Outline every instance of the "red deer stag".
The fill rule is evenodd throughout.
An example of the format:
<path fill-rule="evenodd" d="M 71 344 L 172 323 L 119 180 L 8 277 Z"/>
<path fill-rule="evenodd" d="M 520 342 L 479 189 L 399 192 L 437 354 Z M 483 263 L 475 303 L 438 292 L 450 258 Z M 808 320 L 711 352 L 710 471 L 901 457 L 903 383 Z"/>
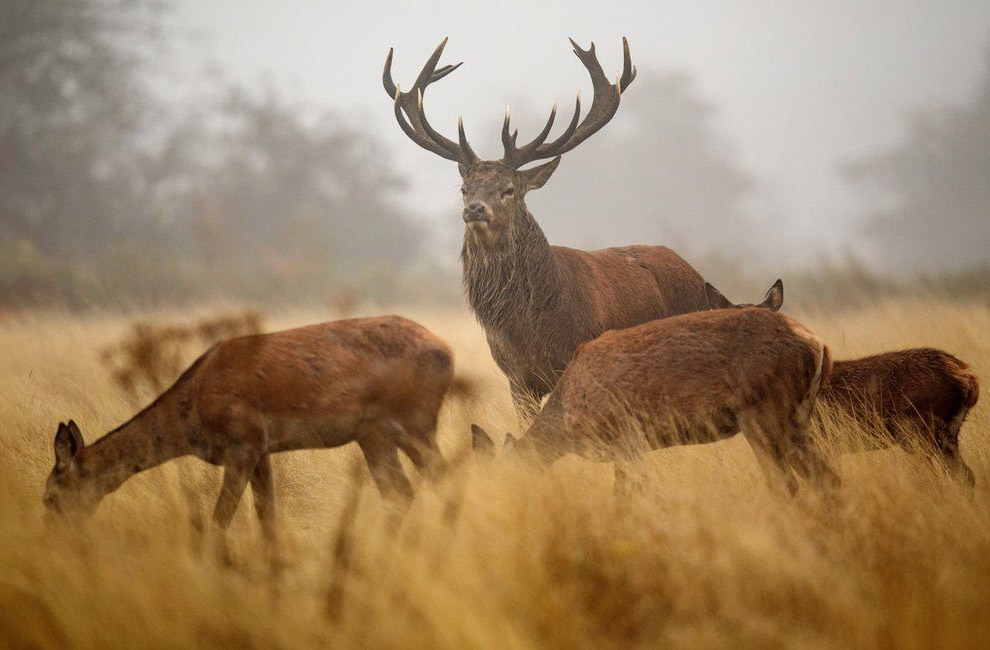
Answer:
<path fill-rule="evenodd" d="M 434 436 L 438 410 L 452 382 L 453 362 L 451 350 L 443 341 L 418 324 L 394 315 L 326 323 L 269 334 L 240 337 L 217 343 L 195 361 L 170 388 L 128 422 L 87 446 L 76 423 L 60 424 L 54 440 L 55 466 L 47 480 L 44 503 L 55 512 L 93 512 L 99 501 L 133 475 L 179 456 L 191 455 L 224 468 L 223 483 L 213 516 L 220 529 L 228 527 L 247 484 L 251 484 L 258 518 L 267 541 L 274 544 L 275 495 L 269 454 L 308 448 L 330 448 L 357 441 L 382 496 L 407 500 L 413 493 L 396 453 L 401 449 L 423 472 L 435 472 L 442 464 Z"/>
<path fill-rule="evenodd" d="M 865 425 L 869 431 L 878 417 L 896 444 L 919 443 L 943 460 L 946 466 L 968 486 L 976 484 L 974 474 L 961 457 L 958 443 L 960 429 L 969 411 L 977 402 L 979 395 L 979 381 L 969 365 L 949 353 L 931 348 L 917 348 L 878 354 L 854 360 L 836 360 L 829 380 L 823 385 L 820 396 L 823 403 L 831 405 Z M 752 305 L 734 305 L 713 286 L 706 283 L 706 289 L 712 309 L 727 309 Z M 758 305 L 775 311 L 780 309 L 783 299 L 783 285 L 778 279 L 771 291 L 778 296 L 775 300 Z M 881 444 L 882 439 L 874 439 L 871 444 Z"/>
<path fill-rule="evenodd" d="M 544 186 L 563 156 L 603 127 L 617 111 L 621 94 L 637 76 L 625 38 L 623 72 L 613 85 L 608 81 L 597 59 L 594 44 L 586 51 L 571 40 L 575 53 L 590 74 L 594 90 L 591 108 L 580 124 L 581 103 L 579 94 L 573 117 L 560 136 L 547 143 L 556 114 L 556 104 L 544 128 L 531 143 L 517 146 L 518 131 L 511 131 L 508 110 L 502 127 L 503 159 L 496 161 L 480 161 L 466 139 L 462 121 L 458 126 L 458 143 L 439 134 L 427 120 L 422 103 L 427 87 L 462 64 L 437 67 L 446 38 L 428 60 L 410 90 L 402 92 L 391 79 L 392 49 L 388 52 L 383 75 L 385 90 L 394 101 L 394 112 L 401 128 L 417 145 L 458 164 L 462 179 L 465 231 L 462 253 L 464 287 L 470 304 L 485 332 L 494 359 L 509 379 L 514 404 L 522 421 L 536 411 L 542 397 L 550 392 L 579 345 L 611 329 L 624 328 L 652 320 L 707 308 L 702 277 L 676 253 L 663 246 L 630 246 L 591 251 L 551 246 L 523 200 L 527 192 Z M 551 161 L 523 170 L 524 165 L 544 158 Z"/>
<path fill-rule="evenodd" d="M 728 438 L 742 431 L 772 485 L 779 477 L 792 494 L 797 488 L 796 475 L 835 487 L 839 479 L 810 443 L 807 430 L 812 407 L 822 381 L 828 376 L 831 362 L 827 346 L 795 321 L 765 309 L 693 313 L 654 321 L 622 330 L 613 330 L 582 346 L 524 437 L 513 447 L 547 465 L 568 452 L 596 460 L 616 462 L 617 487 L 622 488 L 623 467 L 645 451 L 680 444 L 708 443 Z M 494 448 L 486 433 L 476 425 L 472 430 L 475 449 L 490 454 Z"/>

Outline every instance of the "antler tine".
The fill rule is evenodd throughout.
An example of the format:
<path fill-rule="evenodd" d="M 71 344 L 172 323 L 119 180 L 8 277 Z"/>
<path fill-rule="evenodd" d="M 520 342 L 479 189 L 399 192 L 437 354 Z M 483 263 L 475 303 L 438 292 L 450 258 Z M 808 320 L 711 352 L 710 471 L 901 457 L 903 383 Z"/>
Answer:
<path fill-rule="evenodd" d="M 423 67 L 414 84 L 414 87 L 425 91 L 425 89 L 433 80 L 433 74 L 448 40 L 446 36 L 435 49 Z"/>
<path fill-rule="evenodd" d="M 631 56 L 627 38 L 623 36 L 623 71 L 619 83 L 620 91 L 624 90 L 636 77 L 637 71 L 631 62 Z"/>
<path fill-rule="evenodd" d="M 431 78 L 430 83 L 437 81 L 458 68 L 464 63 L 460 62 L 452 65 L 449 64 L 442 67 L 434 72 Z"/>
<path fill-rule="evenodd" d="M 573 135 L 578 126 L 581 112 L 581 98 L 580 91 L 578 91 L 575 103 L 575 109 L 571 120 L 564 132 L 558 138 L 543 147 L 547 150 L 554 150 L 562 145 Z M 544 156 L 548 158 L 553 156 Z"/>
<path fill-rule="evenodd" d="M 473 162 L 478 160 L 477 156 L 473 151 L 467 140 L 464 129 L 462 116 L 459 116 L 458 121 L 458 133 L 460 149 L 464 152 L 468 159 Z"/>
<path fill-rule="evenodd" d="M 451 150 L 417 131 L 406 119 L 403 111 L 401 90 L 397 88 L 394 103 L 394 112 L 401 129 L 405 132 L 408 137 L 421 147 L 439 155 L 443 158 L 457 162 L 462 162 L 456 151 Z"/>
<path fill-rule="evenodd" d="M 383 73 L 383 85 L 389 97 L 395 99 L 398 89 L 392 78 L 391 71 L 391 66 L 394 52 L 394 48 L 390 48 L 385 63 Z"/>
<path fill-rule="evenodd" d="M 550 143 L 533 143 L 517 150 L 506 147 L 506 163 L 517 168 L 529 162 L 558 156 L 571 150 L 603 127 L 613 117 L 619 106 L 621 94 L 636 77 L 636 69 L 632 65 L 628 42 L 624 36 L 623 41 L 623 71 L 613 84 L 607 78 L 597 58 L 594 43 L 585 51 L 573 39 L 569 39 L 575 54 L 586 68 L 591 78 L 594 92 L 591 107 L 583 120 L 578 123 L 580 116 L 580 93 L 578 96 L 574 115 L 568 127 L 562 135 Z"/>
<path fill-rule="evenodd" d="M 503 145 L 507 155 L 510 150 L 514 147 L 515 139 L 518 134 L 518 129 L 515 134 L 510 135 L 510 108 L 507 104 L 504 118 L 501 137 Z"/>
<path fill-rule="evenodd" d="M 504 150 L 503 162 L 516 167 L 531 161 L 527 159 L 538 147 L 544 143 L 550 132 L 554 123 L 557 111 L 557 102 L 555 101 L 547 121 L 544 127 L 534 140 L 520 148 L 515 147 L 518 134 L 518 129 L 510 134 L 510 114 L 507 106 L 502 132 L 502 139 Z"/>
<path fill-rule="evenodd" d="M 428 122 L 423 107 L 423 96 L 428 86 L 456 70 L 462 63 L 444 65 L 437 70 L 437 65 L 448 39 L 444 38 L 425 63 L 409 92 L 402 92 L 393 81 L 391 73 L 391 66 L 394 50 L 390 49 L 386 59 L 383 74 L 383 84 L 386 91 L 394 99 L 396 116 L 402 130 L 418 145 L 443 157 L 464 164 L 469 165 L 479 160 L 461 133 L 460 143 L 456 143 L 437 132 Z"/>

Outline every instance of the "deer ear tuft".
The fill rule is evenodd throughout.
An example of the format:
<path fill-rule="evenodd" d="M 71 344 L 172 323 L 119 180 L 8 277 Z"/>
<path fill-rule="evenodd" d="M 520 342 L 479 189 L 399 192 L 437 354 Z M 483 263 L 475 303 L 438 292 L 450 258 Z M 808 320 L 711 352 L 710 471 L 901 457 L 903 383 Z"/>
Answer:
<path fill-rule="evenodd" d="M 709 309 L 713 310 L 734 308 L 736 306 L 730 301 L 716 288 L 711 284 L 706 281 L 705 286 L 706 297 L 709 305 Z"/>
<path fill-rule="evenodd" d="M 774 311 L 778 311 L 781 309 L 783 301 L 783 287 L 782 280 L 778 279 L 770 288 L 767 292 L 764 300 L 760 306 Z"/>
<path fill-rule="evenodd" d="M 471 428 L 472 436 L 472 447 L 475 453 L 487 457 L 494 457 L 495 453 L 495 445 L 490 437 L 479 425 L 472 424 Z"/>

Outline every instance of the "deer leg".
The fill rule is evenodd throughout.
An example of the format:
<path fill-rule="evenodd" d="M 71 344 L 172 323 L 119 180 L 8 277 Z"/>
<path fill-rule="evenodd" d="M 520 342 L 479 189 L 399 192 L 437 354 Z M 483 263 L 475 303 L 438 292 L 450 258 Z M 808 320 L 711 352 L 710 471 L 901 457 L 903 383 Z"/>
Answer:
<path fill-rule="evenodd" d="M 779 427 L 755 410 L 740 411 L 737 415 L 740 430 L 749 444 L 764 475 L 768 486 L 773 492 L 792 496 L 796 493 L 798 485 L 784 456 L 784 441 L 781 437 Z"/>
<path fill-rule="evenodd" d="M 975 487 L 975 476 L 971 468 L 965 463 L 960 454 L 958 442 L 958 431 L 965 416 L 956 418 L 952 424 L 939 424 L 935 429 L 935 439 L 937 455 L 944 463 L 947 469 L 963 484 L 971 489 Z"/>
<path fill-rule="evenodd" d="M 237 506 L 247 485 L 250 470 L 242 464 L 225 466 L 221 490 L 213 514 L 213 520 L 220 532 L 218 551 L 222 562 L 228 565 L 233 564 L 226 540 L 226 532 L 236 511 Z"/>
<path fill-rule="evenodd" d="M 836 490 L 841 484 L 839 477 L 814 446 L 811 440 L 806 435 L 803 440 L 796 440 L 791 450 L 791 465 L 800 475 L 830 492 Z"/>
<path fill-rule="evenodd" d="M 779 447 L 768 443 L 760 434 L 750 434 L 744 430 L 744 435 L 749 443 L 759 465 L 765 477 L 768 486 L 774 493 L 785 493 L 790 496 L 796 495 L 798 484 L 783 456 Z"/>
<path fill-rule="evenodd" d="M 413 494 L 412 486 L 402 469 L 398 454 L 398 447 L 395 439 L 388 432 L 386 428 L 376 428 L 358 438 L 358 443 L 364 455 L 372 476 L 383 499 L 405 506 L 411 501 Z"/>
<path fill-rule="evenodd" d="M 225 465 L 222 487 L 213 514 L 214 523 L 222 530 L 226 530 L 229 526 L 249 479 L 249 471 L 241 465 Z"/>
<path fill-rule="evenodd" d="M 276 536 L 276 519 L 274 483 L 270 459 L 270 455 L 266 453 L 261 456 L 252 473 L 250 480 L 256 514 L 258 518 L 264 540 L 274 567 L 276 556 L 277 541 Z"/>
<path fill-rule="evenodd" d="M 425 425 L 417 427 L 415 422 L 408 423 L 405 428 L 397 422 L 391 420 L 385 424 L 393 433 L 400 449 L 406 454 L 421 474 L 431 480 L 437 480 L 444 471 L 444 462 L 436 442 L 435 426 Z"/>

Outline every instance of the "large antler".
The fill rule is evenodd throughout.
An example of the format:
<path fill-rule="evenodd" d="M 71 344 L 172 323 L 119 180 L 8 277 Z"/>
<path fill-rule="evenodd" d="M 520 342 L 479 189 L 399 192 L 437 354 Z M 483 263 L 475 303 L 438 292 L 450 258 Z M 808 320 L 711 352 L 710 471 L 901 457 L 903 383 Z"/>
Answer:
<path fill-rule="evenodd" d="M 557 107 L 555 103 L 545 127 L 533 141 L 521 147 L 516 147 L 517 130 L 510 134 L 510 116 L 507 108 L 502 131 L 502 140 L 504 148 L 503 162 L 515 169 L 535 160 L 555 157 L 573 149 L 608 123 L 618 109 L 621 94 L 636 77 L 636 69 L 632 64 L 627 38 L 623 37 L 623 49 L 624 59 L 622 75 L 613 84 L 609 83 L 596 56 L 594 42 L 588 50 L 582 50 L 573 39 L 569 39 L 575 53 L 589 72 L 592 80 L 594 92 L 591 108 L 582 122 L 578 125 L 581 109 L 580 92 L 577 97 L 574 114 L 569 125 L 557 139 L 549 143 L 545 143 L 555 119 Z"/>
<path fill-rule="evenodd" d="M 427 61 L 410 90 L 402 93 L 392 79 L 391 68 L 393 49 L 390 48 L 383 71 L 383 83 L 386 91 L 395 101 L 395 116 L 402 130 L 418 145 L 445 158 L 466 165 L 471 165 L 478 160 L 466 139 L 462 119 L 458 124 L 459 144 L 451 141 L 433 129 L 426 118 L 423 106 L 423 95 L 429 85 L 457 69 L 462 63 L 435 68 L 447 42 L 445 37 Z M 404 119 L 403 110 L 409 121 Z"/>

